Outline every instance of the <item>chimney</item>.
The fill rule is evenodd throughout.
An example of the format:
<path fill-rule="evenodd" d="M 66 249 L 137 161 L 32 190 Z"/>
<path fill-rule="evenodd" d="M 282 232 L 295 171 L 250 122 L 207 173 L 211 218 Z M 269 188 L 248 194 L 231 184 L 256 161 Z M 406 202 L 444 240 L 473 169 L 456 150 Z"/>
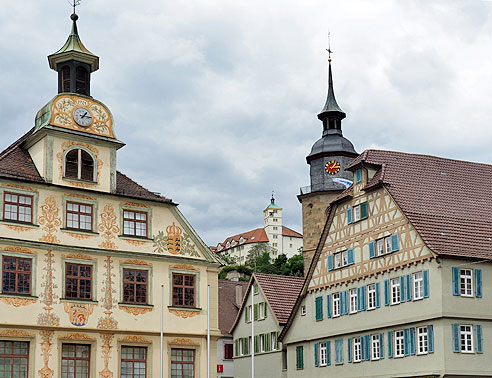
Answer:
<path fill-rule="evenodd" d="M 237 285 L 238 286 L 235 286 L 236 300 L 236 304 L 239 308 L 241 306 L 243 299 L 243 288 L 241 285 Z"/>

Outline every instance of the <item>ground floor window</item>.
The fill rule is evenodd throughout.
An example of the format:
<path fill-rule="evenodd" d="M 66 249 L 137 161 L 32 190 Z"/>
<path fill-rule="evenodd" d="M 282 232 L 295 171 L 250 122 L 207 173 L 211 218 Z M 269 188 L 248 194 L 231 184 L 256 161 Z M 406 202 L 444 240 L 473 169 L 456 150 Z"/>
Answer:
<path fill-rule="evenodd" d="M 72 344 L 62 344 L 62 357 L 61 378 L 89 378 L 90 356 L 90 345 Z"/>
<path fill-rule="evenodd" d="M 5 378 L 23 378 L 28 377 L 28 362 L 29 342 L 9 341 L 0 341 L 0 377 Z"/>
<path fill-rule="evenodd" d="M 190 349 L 171 349 L 171 378 L 194 378 L 195 351 Z"/>
<path fill-rule="evenodd" d="M 146 366 L 147 348 L 143 347 L 138 347 L 122 346 L 121 355 L 121 378 L 146 378 Z"/>

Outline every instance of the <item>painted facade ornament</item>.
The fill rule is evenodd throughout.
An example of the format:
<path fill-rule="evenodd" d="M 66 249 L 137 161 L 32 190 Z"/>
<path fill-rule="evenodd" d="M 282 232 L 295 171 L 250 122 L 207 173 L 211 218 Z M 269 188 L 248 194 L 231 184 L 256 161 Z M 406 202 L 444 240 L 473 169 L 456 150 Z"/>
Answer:
<path fill-rule="evenodd" d="M 62 257 L 65 258 L 77 259 L 90 260 L 95 260 L 95 258 L 94 258 L 89 255 L 78 253 L 71 253 L 69 254 L 63 254 Z"/>
<path fill-rule="evenodd" d="M 43 290 L 40 295 L 40 299 L 44 306 L 44 312 L 38 315 L 37 324 L 45 326 L 57 326 L 60 324 L 60 320 L 58 316 L 52 312 L 54 303 L 58 298 L 54 291 L 58 286 L 54 283 L 54 274 L 55 270 L 53 266 L 54 259 L 52 251 L 47 251 L 44 261 L 45 263 L 43 279 L 41 286 Z"/>
<path fill-rule="evenodd" d="M 138 203 L 128 202 L 124 202 L 120 204 L 123 206 L 139 207 L 146 208 L 150 208 L 150 206 L 148 205 Z"/>
<path fill-rule="evenodd" d="M 181 310 L 169 309 L 169 312 L 174 315 L 180 317 L 184 319 L 190 318 L 196 316 L 200 314 L 200 311 L 193 311 Z"/>
<path fill-rule="evenodd" d="M 99 372 L 99 377 L 102 378 L 112 378 L 114 373 L 110 371 L 109 367 L 109 363 L 111 356 L 112 342 L 114 335 L 115 334 L 102 334 L 100 335 L 103 341 L 103 343 L 101 347 L 102 351 L 102 354 L 104 362 L 104 368 L 103 370 Z"/>
<path fill-rule="evenodd" d="M 17 308 L 23 306 L 25 306 L 36 303 L 36 299 L 29 298 L 9 297 L 0 297 L 0 300 L 4 303 L 8 305 L 10 305 Z"/>
<path fill-rule="evenodd" d="M 188 345 L 199 345 L 199 344 L 190 339 L 182 338 L 175 338 L 168 343 L 171 344 Z"/>
<path fill-rule="evenodd" d="M 6 227 L 11 230 L 13 231 L 20 232 L 24 232 L 33 230 L 32 228 L 28 227 L 15 225 L 11 225 L 7 224 Z"/>
<path fill-rule="evenodd" d="M 97 235 L 89 235 L 76 233 L 70 232 L 66 232 L 66 234 L 78 240 L 83 240 L 91 238 L 91 237 L 95 237 Z"/>
<path fill-rule="evenodd" d="M 119 309 L 124 311 L 135 316 L 141 315 L 152 311 L 154 309 L 149 307 L 144 307 L 134 306 L 136 307 L 130 306 L 119 306 Z"/>
<path fill-rule="evenodd" d="M 35 334 L 26 332 L 27 331 L 16 329 L 8 329 L 0 331 L 0 336 L 15 337 L 27 337 L 31 338 L 35 337 Z"/>
<path fill-rule="evenodd" d="M 71 303 L 64 303 L 64 311 L 68 314 L 70 323 L 75 326 L 85 326 L 89 319 L 89 317 L 93 312 L 95 305 L 93 304 Z"/>
<path fill-rule="evenodd" d="M 136 246 L 142 246 L 150 242 L 151 241 L 144 241 L 128 239 L 124 239 L 125 242 L 131 245 Z"/>
<path fill-rule="evenodd" d="M 38 240 L 45 242 L 50 243 L 60 243 L 59 239 L 54 234 L 58 232 L 62 222 L 59 216 L 59 209 L 53 196 L 48 196 L 41 207 L 41 214 L 38 219 L 38 223 L 43 226 L 41 229 L 47 233 Z"/>
<path fill-rule="evenodd" d="M 76 198 L 91 200 L 96 201 L 97 199 L 98 198 L 90 196 L 84 195 L 83 195 L 72 193 L 64 193 L 64 196 Z"/>
<path fill-rule="evenodd" d="M 54 333 L 54 331 L 47 331 L 41 330 L 43 331 L 39 331 L 42 340 L 41 347 L 41 355 L 43 359 L 44 367 L 38 370 L 39 376 L 42 378 L 49 378 L 53 377 L 54 372 L 49 366 L 49 361 L 51 354 L 51 349 L 52 345 L 53 345 L 51 341 Z"/>
<path fill-rule="evenodd" d="M 201 257 L 190 237 L 186 232 L 183 232 L 182 228 L 174 223 L 166 228 L 166 235 L 163 231 L 159 231 L 154 237 L 154 252 L 162 254 L 166 251 L 174 255 L 185 255 L 195 257 Z"/>
<path fill-rule="evenodd" d="M 188 270 L 192 270 L 196 271 L 199 270 L 194 267 L 194 266 L 186 264 L 174 264 L 176 265 L 172 265 L 171 268 L 175 269 Z"/>
<path fill-rule="evenodd" d="M 96 340 L 95 338 L 88 335 L 89 334 L 81 333 L 68 333 L 64 335 L 58 338 L 61 338 L 59 339 L 76 340 L 89 340 L 91 341 Z"/>
<path fill-rule="evenodd" d="M 112 316 L 114 307 L 116 307 L 117 299 L 113 295 L 117 292 L 113 288 L 114 280 L 113 282 L 114 273 L 112 273 L 113 267 L 113 263 L 111 257 L 107 256 L 105 260 L 105 271 L 103 275 L 105 278 L 103 282 L 103 286 L 102 291 L 103 293 L 102 306 L 105 310 L 104 312 L 105 316 L 100 318 L 98 322 L 98 328 L 105 329 L 117 329 L 118 323 Z"/>
<path fill-rule="evenodd" d="M 7 183 L 1 185 L 3 186 L 13 188 L 26 190 L 36 192 L 38 192 L 38 189 L 31 187 L 20 185 L 13 184 Z"/>
<path fill-rule="evenodd" d="M 107 204 L 104 209 L 100 216 L 101 220 L 97 230 L 101 233 L 104 240 L 99 246 L 100 248 L 109 249 L 117 249 L 117 247 L 113 240 L 119 232 L 119 226 L 117 225 L 117 221 L 115 211 L 111 205 Z"/>
<path fill-rule="evenodd" d="M 131 336 L 126 336 L 118 339 L 119 342 L 137 343 L 141 343 L 150 344 L 153 342 L 151 340 L 146 338 L 142 336 L 138 336 L 130 335 Z"/>
<path fill-rule="evenodd" d="M 34 252 L 31 250 L 25 247 L 15 246 L 7 246 L 3 248 L 4 251 L 15 252 L 19 253 L 32 254 L 36 254 L 36 252 Z"/>
<path fill-rule="evenodd" d="M 129 259 L 121 262 L 122 264 L 135 265 L 148 266 L 152 266 L 152 264 L 146 261 L 142 260 L 133 259 Z"/>

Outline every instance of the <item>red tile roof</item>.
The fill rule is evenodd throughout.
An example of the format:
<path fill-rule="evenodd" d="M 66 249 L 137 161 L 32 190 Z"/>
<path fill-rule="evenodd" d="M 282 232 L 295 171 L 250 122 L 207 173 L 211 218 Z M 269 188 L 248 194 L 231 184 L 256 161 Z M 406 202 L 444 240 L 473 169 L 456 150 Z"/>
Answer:
<path fill-rule="evenodd" d="M 220 245 L 224 248 L 218 252 L 221 252 L 233 247 L 232 245 L 228 248 L 226 248 L 227 242 L 232 243 L 232 240 L 236 242 L 235 246 L 241 244 L 241 245 L 260 242 L 268 242 L 269 240 L 265 231 L 264 228 L 259 228 L 243 233 L 239 234 L 229 237 L 221 243 L 219 243 L 217 247 Z M 241 236 L 244 240 L 244 243 L 240 243 Z"/>
<path fill-rule="evenodd" d="M 248 286 L 248 282 L 222 280 L 218 280 L 218 295 L 219 317 L 219 328 L 223 336 L 231 336 L 230 331 L 233 325 L 246 292 Z M 236 288 L 237 286 L 241 287 L 242 293 L 241 302 L 236 305 Z"/>
<path fill-rule="evenodd" d="M 302 234 L 299 233 L 285 226 L 282 226 L 282 234 L 283 236 L 292 237 L 302 238 L 303 237 Z"/>

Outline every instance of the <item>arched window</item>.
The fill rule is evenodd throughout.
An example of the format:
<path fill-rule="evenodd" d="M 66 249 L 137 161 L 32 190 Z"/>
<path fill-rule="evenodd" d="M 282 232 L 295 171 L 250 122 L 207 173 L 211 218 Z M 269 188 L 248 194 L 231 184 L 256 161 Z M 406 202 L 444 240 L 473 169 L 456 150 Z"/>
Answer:
<path fill-rule="evenodd" d="M 70 92 L 70 70 L 69 66 L 64 66 L 61 71 L 62 93 L 63 92 Z"/>
<path fill-rule="evenodd" d="M 65 178 L 73 178 L 88 181 L 94 181 L 94 166 L 95 168 L 94 160 L 90 154 L 86 151 L 81 149 L 71 149 L 65 156 Z"/>
<path fill-rule="evenodd" d="M 84 68 L 80 66 L 76 67 L 76 93 L 87 94 L 87 90 L 88 76 L 87 70 Z"/>

